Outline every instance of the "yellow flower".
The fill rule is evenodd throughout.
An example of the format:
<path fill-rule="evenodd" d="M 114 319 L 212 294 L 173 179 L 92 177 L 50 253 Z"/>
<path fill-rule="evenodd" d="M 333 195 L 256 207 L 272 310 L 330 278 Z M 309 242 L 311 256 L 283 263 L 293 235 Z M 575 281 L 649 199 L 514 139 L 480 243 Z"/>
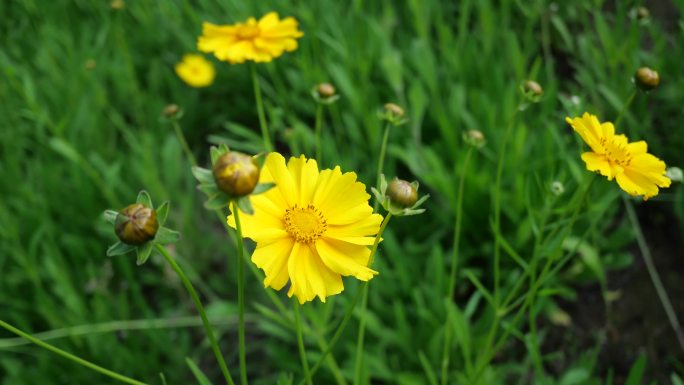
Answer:
<path fill-rule="evenodd" d="M 287 52 L 295 51 L 299 47 L 296 39 L 303 36 L 302 32 L 298 30 L 298 21 L 290 16 L 281 20 L 276 12 L 270 12 L 257 21 L 254 17 L 250 17 L 246 22 L 233 25 L 216 25 L 207 22 L 203 23 L 203 33 L 198 40 L 198 49 L 203 52 L 212 53 L 220 60 L 235 64 L 242 63 L 246 61 L 263 62 L 269 62 Z"/>
<path fill-rule="evenodd" d="M 596 116 L 585 113 L 582 117 L 570 118 L 565 119 L 582 138 L 592 151 L 583 153 L 581 157 L 589 171 L 597 171 L 611 180 L 615 178 L 620 187 L 626 192 L 634 196 L 643 195 L 644 200 L 657 195 L 659 191 L 658 187 L 670 187 L 671 180 L 665 176 L 666 166 L 664 162 L 647 152 L 647 143 L 643 141 L 629 143 L 628 138 L 623 134 L 616 135 L 614 125 L 610 122 L 601 123 Z"/>
<path fill-rule="evenodd" d="M 296 158 L 292 157 L 286 164 L 284 157 L 277 153 L 269 153 L 261 172 L 260 183 L 275 183 L 275 187 L 262 194 L 250 197 L 255 212 L 252 216 L 240 211 L 243 235 L 255 241 L 257 245 L 251 260 L 265 272 L 264 286 L 280 290 L 290 281 L 288 296 L 295 295 L 301 304 L 318 296 L 323 303 L 328 296 L 338 294 L 344 290 L 341 276 L 353 276 L 362 281 L 368 281 L 378 273 L 368 267 L 370 250 L 383 218 L 378 214 L 374 214 L 368 203 L 370 196 L 366 192 L 365 185 L 356 181 L 357 175 L 352 172 L 342 173 L 339 167 L 319 171 L 315 160 L 308 160 L 303 156 Z M 228 224 L 235 229 L 234 215 L 229 215 Z"/>
<path fill-rule="evenodd" d="M 195 54 L 186 54 L 180 63 L 176 64 L 175 71 L 182 80 L 189 85 L 196 88 L 209 86 L 213 83 L 215 76 L 215 70 L 213 64 L 201 55 Z"/>

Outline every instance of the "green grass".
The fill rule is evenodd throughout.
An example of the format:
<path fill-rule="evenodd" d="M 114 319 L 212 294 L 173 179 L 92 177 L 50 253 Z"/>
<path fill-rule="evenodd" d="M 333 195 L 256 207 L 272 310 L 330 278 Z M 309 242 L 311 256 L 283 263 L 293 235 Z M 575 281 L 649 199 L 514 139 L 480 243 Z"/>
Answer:
<path fill-rule="evenodd" d="M 516 114 L 502 174 L 501 237 L 507 247 L 502 251 L 501 294 L 504 299 L 525 274 L 507 250 L 527 263 L 575 250 L 580 253 L 541 289 L 536 304 L 540 340 L 561 328 L 547 321 L 560 301 L 574 302 L 577 287 L 609 281 L 609 272 L 630 266 L 633 239 L 616 184 L 597 177 L 568 242 L 562 230 L 579 200 L 570 199 L 590 176 L 579 158 L 583 147 L 563 119 L 587 111 L 614 121 L 632 90 L 631 76 L 640 65 L 659 69 L 663 85 L 649 95 L 639 94 L 619 127 L 633 139 L 647 139 L 650 150 L 671 165 L 684 165 L 682 126 L 684 27 L 668 8 L 654 7 L 651 23 L 637 23 L 628 12 L 640 2 L 579 0 L 570 2 L 466 0 L 458 3 L 434 0 L 395 2 L 356 2 L 129 1 L 122 11 L 111 10 L 108 2 L 11 0 L 0 3 L 0 158 L 0 318 L 30 333 L 81 325 L 93 332 L 52 340 L 57 346 L 113 370 L 159 385 L 162 371 L 169 384 L 195 383 L 187 356 L 217 385 L 222 377 L 199 323 L 191 327 L 160 327 L 196 313 L 181 283 L 160 257 L 139 268 L 132 256 L 104 257 L 115 236 L 100 215 L 105 208 L 122 208 L 145 188 L 157 202 L 172 201 L 169 226 L 182 232 L 182 240 L 171 250 L 193 281 L 218 329 L 223 352 L 234 377 L 238 378 L 237 327 L 224 321 L 237 317 L 235 278 L 235 245 L 213 214 L 202 207 L 203 200 L 171 126 L 159 117 L 164 106 L 174 102 L 185 110 L 180 123 L 200 164 L 209 165 L 208 145 L 225 142 L 237 150 L 254 153 L 262 149 L 248 66 L 216 63 L 218 78 L 209 89 L 190 89 L 173 73 L 173 66 L 185 52 L 194 52 L 202 21 L 230 23 L 272 10 L 297 17 L 305 34 L 297 51 L 258 67 L 269 122 L 279 152 L 313 156 L 315 106 L 309 90 L 325 80 L 336 86 L 342 98 L 324 112 L 322 166 L 355 170 L 369 187 L 375 180 L 375 162 L 383 134 L 376 112 L 387 101 L 408 107 L 409 123 L 391 130 L 385 174 L 421 181 L 421 192 L 430 192 L 426 215 L 392 219 L 375 262 L 379 275 L 370 286 L 363 373 L 367 383 L 424 384 L 439 378 L 446 311 L 452 312 L 454 340 L 450 367 L 452 384 L 467 384 L 472 380 L 496 315 L 486 298 L 493 289 L 493 187 L 504 130 L 519 103 L 521 82 L 535 78 L 544 88 L 543 100 Z M 274 309 L 259 281 L 247 274 L 247 363 L 251 384 L 271 384 L 287 373 L 302 378 L 294 330 Z M 33 346 L 3 346 L 0 338 L 0 385 L 108 383 L 114 382 Z M 542 355 L 548 384 L 603 384 L 628 375 L 599 364 L 602 330 L 594 330 L 593 344 L 546 345 Z M 511 333 L 493 363 L 484 366 L 481 384 L 530 383 L 535 367 L 526 318 L 513 326 L 515 311 L 505 315 L 496 336 Z M 489 144 L 475 153 L 465 177 L 461 259 L 456 298 L 445 307 L 458 183 L 467 148 L 460 135 L 471 128 L 483 131 Z M 305 339 L 312 365 L 320 356 L 320 342 L 313 335 L 333 332 L 360 285 L 346 278 L 345 292 L 325 304 L 305 304 L 301 313 L 311 327 Z M 675 212 L 659 226 L 680 229 L 684 216 L 684 191 L 675 184 L 641 209 Z M 353 382 L 358 311 L 332 353 L 347 383 Z M 674 343 L 662 358 L 661 374 L 646 369 L 646 378 L 661 380 L 682 369 L 681 354 Z M 146 328 L 100 333 L 97 325 L 104 322 L 164 318 Z M 315 384 L 336 383 L 327 365 L 317 373 Z M 563 182 L 566 193 L 555 199 L 549 185 L 555 180 Z"/>

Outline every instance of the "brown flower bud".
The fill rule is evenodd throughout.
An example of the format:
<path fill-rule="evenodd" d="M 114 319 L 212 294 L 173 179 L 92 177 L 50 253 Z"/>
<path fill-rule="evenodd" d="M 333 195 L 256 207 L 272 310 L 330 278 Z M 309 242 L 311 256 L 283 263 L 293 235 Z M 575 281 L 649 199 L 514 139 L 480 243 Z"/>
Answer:
<path fill-rule="evenodd" d="M 654 89 L 658 87 L 660 82 L 659 74 L 655 71 L 650 68 L 646 67 L 642 67 L 637 70 L 634 76 L 634 80 L 636 84 L 641 90 L 645 91 L 649 91 Z"/>
<path fill-rule="evenodd" d="M 537 97 L 542 95 L 543 93 L 543 88 L 537 82 L 532 80 L 528 80 L 523 84 L 523 88 L 526 93 L 530 93 Z"/>
<path fill-rule="evenodd" d="M 409 207 L 413 206 L 416 202 L 418 198 L 418 194 L 415 185 L 404 180 L 398 179 L 393 179 L 388 185 L 387 194 L 392 202 L 402 207 Z"/>
<path fill-rule="evenodd" d="M 118 238 L 123 242 L 130 245 L 140 245 L 154 238 L 159 227 L 156 211 L 139 203 L 135 203 L 128 206 L 121 211 L 116 218 L 115 227 L 115 231 Z"/>
<path fill-rule="evenodd" d="M 649 18 L 650 16 L 650 12 L 647 8 L 643 6 L 639 6 L 636 10 L 636 16 L 638 20 L 644 20 Z"/>
<path fill-rule="evenodd" d="M 328 83 L 322 83 L 317 86 L 316 90 L 321 98 L 328 98 L 332 97 L 336 95 L 336 90 L 334 86 Z"/>
<path fill-rule="evenodd" d="M 87 70 L 92 70 L 96 68 L 97 64 L 97 62 L 93 59 L 91 58 L 86 60 L 84 65 Z"/>
<path fill-rule="evenodd" d="M 169 104 L 163 109 L 162 113 L 165 117 L 170 118 L 172 118 L 176 116 L 180 110 L 180 107 L 176 104 Z"/>
<path fill-rule="evenodd" d="M 387 114 L 392 116 L 395 118 L 402 118 L 405 114 L 405 112 L 403 108 L 396 104 L 392 103 L 387 103 L 384 105 L 384 109 Z"/>
<path fill-rule="evenodd" d="M 481 148 L 486 144 L 486 140 L 484 135 L 481 131 L 477 130 L 469 130 L 463 133 L 463 137 L 464 141 L 468 144 L 477 148 Z"/>
<path fill-rule="evenodd" d="M 125 3 L 124 0 L 112 0 L 110 3 L 111 9 L 114 10 L 120 10 L 124 8 L 125 7 Z"/>
<path fill-rule="evenodd" d="M 216 183 L 220 190 L 233 197 L 240 197 L 250 194 L 254 189 L 259 181 L 260 171 L 259 167 L 256 162 L 251 156 L 238 152 L 230 151 L 219 157 L 213 167 L 213 173 Z"/>

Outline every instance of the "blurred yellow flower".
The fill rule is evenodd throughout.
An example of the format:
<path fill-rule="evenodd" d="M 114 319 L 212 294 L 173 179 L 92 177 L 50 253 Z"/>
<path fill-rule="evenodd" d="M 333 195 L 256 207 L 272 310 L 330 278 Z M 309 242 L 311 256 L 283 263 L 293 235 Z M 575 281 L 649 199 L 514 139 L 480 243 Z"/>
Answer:
<path fill-rule="evenodd" d="M 302 32 L 298 30 L 298 21 L 290 16 L 280 20 L 277 12 L 270 12 L 257 21 L 254 17 L 250 17 L 246 22 L 233 25 L 216 25 L 207 22 L 203 23 L 203 33 L 198 40 L 198 49 L 203 52 L 212 53 L 220 60 L 235 64 L 242 63 L 246 61 L 263 62 L 269 62 L 274 58 L 281 56 L 285 51 L 290 52 L 296 50 L 298 46 L 297 39 L 303 36 Z"/>
<path fill-rule="evenodd" d="M 175 65 L 175 71 L 182 80 L 190 86 L 198 88 L 208 86 L 213 83 L 215 76 L 215 70 L 213 64 L 201 55 L 195 54 L 185 54 L 181 62 Z"/>
<path fill-rule="evenodd" d="M 265 272 L 264 286 L 280 290 L 290 281 L 288 296 L 295 295 L 300 303 L 311 301 L 317 296 L 325 303 L 326 297 L 340 293 L 344 288 L 341 276 L 353 276 L 362 281 L 369 281 L 377 272 L 368 267 L 370 250 L 383 219 L 381 215 L 374 213 L 368 202 L 370 196 L 366 192 L 365 185 L 356 180 L 357 176 L 354 172 L 342 173 L 339 167 L 319 171 L 315 160 L 293 157 L 286 163 L 284 157 L 277 153 L 270 153 L 266 159 L 261 174 L 260 183 L 275 183 L 275 187 L 262 194 L 250 197 L 255 212 L 252 216 L 240 211 L 243 235 L 255 241 L 257 245 L 251 260 Z M 228 216 L 228 224 L 235 229 L 234 215 Z"/>
<path fill-rule="evenodd" d="M 583 153 L 581 157 L 589 171 L 597 171 L 611 180 L 615 178 L 620 187 L 626 192 L 634 196 L 643 195 L 644 200 L 657 195 L 660 187 L 670 187 L 671 180 L 665 176 L 666 166 L 664 162 L 647 152 L 647 143 L 643 141 L 629 143 L 628 138 L 623 134 L 616 135 L 614 125 L 610 122 L 601 123 L 596 116 L 586 113 L 582 117 L 568 118 L 565 119 L 582 138 L 592 151 Z"/>

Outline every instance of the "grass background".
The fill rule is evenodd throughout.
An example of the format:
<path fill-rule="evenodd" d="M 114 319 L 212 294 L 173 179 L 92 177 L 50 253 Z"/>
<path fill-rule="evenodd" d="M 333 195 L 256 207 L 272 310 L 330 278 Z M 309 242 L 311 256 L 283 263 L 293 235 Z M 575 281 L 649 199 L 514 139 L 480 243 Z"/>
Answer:
<path fill-rule="evenodd" d="M 371 285 L 365 363 L 369 383 L 430 384 L 430 372 L 438 372 L 457 182 L 466 148 L 460 137 L 464 130 L 479 129 L 489 142 L 475 157 L 466 177 L 462 271 L 455 300 L 462 312 L 456 329 L 452 383 L 462 383 L 467 362 L 478 354 L 494 315 L 466 272 L 491 287 L 493 238 L 490 228 L 492 188 L 503 130 L 518 103 L 520 82 L 531 77 L 544 86 L 544 98 L 518 115 L 508 150 L 503 177 L 502 234 L 522 257 L 530 254 L 543 203 L 551 199 L 550 182 L 562 181 L 569 193 L 557 199 L 557 214 L 565 211 L 570 194 L 587 174 L 579 158 L 582 146 L 563 120 L 586 110 L 613 121 L 632 90 L 631 76 L 638 66 L 647 65 L 660 71 L 663 86 L 648 95 L 639 94 L 620 127 L 634 139 L 647 139 L 650 150 L 671 165 L 684 165 L 682 126 L 684 37 L 681 1 L 648 1 L 652 20 L 640 23 L 629 14 L 639 1 L 576 0 L 571 2 L 466 0 L 457 3 L 444 1 L 364 2 L 128 1 L 122 10 L 113 10 L 108 2 L 13 0 L 0 2 L 0 182 L 0 318 L 31 332 L 81 325 L 93 332 L 102 321 L 160 318 L 164 326 L 73 336 L 53 341 L 59 346 L 112 369 L 156 384 L 161 371 L 171 384 L 194 382 L 184 359 L 190 356 L 216 384 L 221 378 L 200 327 L 169 327 L 195 311 L 178 280 L 159 258 L 138 269 L 130 257 L 105 258 L 104 253 L 114 234 L 101 218 L 103 209 L 124 207 L 144 187 L 156 202 L 172 201 L 169 226 L 182 231 L 183 239 L 173 251 L 194 280 L 219 328 L 223 349 L 236 377 L 237 356 L 234 260 L 234 247 L 211 212 L 207 212 L 171 127 L 159 117 L 164 106 L 174 101 L 186 111 L 181 123 L 195 154 L 207 165 L 209 143 L 227 142 L 234 149 L 258 153 L 260 142 L 248 66 L 216 63 L 218 75 L 213 87 L 191 90 L 174 75 L 173 66 L 185 52 L 193 52 L 202 21 L 230 23 L 272 10 L 297 17 L 305 34 L 297 51 L 258 67 L 271 129 L 282 153 L 312 155 L 314 105 L 309 92 L 315 83 L 330 81 L 342 96 L 325 114 L 322 166 L 356 170 L 363 181 L 373 184 L 382 131 L 375 110 L 388 100 L 406 106 L 410 123 L 392 130 L 386 173 L 422 182 L 421 190 L 432 194 L 426 215 L 397 219 L 391 224 L 375 266 L 381 273 Z M 622 210 L 617 186 L 602 179 L 594 184 L 587 213 L 582 215 L 574 235 L 590 230 L 576 259 L 546 286 L 547 294 L 539 303 L 542 349 L 549 382 L 561 384 L 639 383 L 639 370 L 645 362 L 645 379 L 680 384 L 684 361 L 647 279 L 638 281 L 641 259 L 634 251 L 632 230 Z M 268 314 L 270 307 L 260 283 L 248 276 L 248 365 L 253 384 L 271 384 L 285 372 L 301 378 L 293 331 Z M 638 209 L 680 315 L 684 313 L 681 293 L 683 192 L 677 184 Z M 32 346 L 3 346 L 0 338 L 0 384 L 112 383 Z M 525 346 L 526 329 L 523 324 L 484 373 L 483 384 L 531 383 L 532 363 Z M 356 282 L 345 280 L 347 290 L 326 307 L 310 304 L 304 312 L 316 333 L 331 332 L 356 290 Z M 353 372 L 356 316 L 334 351 L 348 382 Z M 504 292 L 524 274 L 511 259 L 503 258 Z M 613 301 L 613 313 L 606 313 L 601 292 L 624 293 L 632 284 L 640 288 Z M 322 368 L 315 383 L 334 383 L 329 372 Z M 316 339 L 309 340 L 311 358 L 317 358 Z M 572 323 L 560 327 L 565 315 Z"/>

